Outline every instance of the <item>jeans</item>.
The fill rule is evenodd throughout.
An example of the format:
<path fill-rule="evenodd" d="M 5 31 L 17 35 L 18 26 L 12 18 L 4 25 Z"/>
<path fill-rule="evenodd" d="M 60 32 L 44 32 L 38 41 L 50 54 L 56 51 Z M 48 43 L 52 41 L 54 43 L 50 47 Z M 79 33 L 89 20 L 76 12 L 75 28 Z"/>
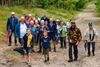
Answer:
<path fill-rule="evenodd" d="M 95 48 L 95 42 L 87 42 L 88 54 L 90 57 L 91 53 L 91 49 L 90 49 L 92 46 L 92 53 L 94 56 Z"/>
<path fill-rule="evenodd" d="M 14 32 L 14 43 L 17 44 L 17 39 L 15 35 L 15 31 L 14 30 L 10 30 L 12 31 L 9 31 L 9 44 L 12 44 L 12 35 Z"/>
<path fill-rule="evenodd" d="M 72 49 L 74 49 L 74 59 L 78 59 L 78 49 L 76 44 L 70 43 L 69 44 L 69 60 L 73 60 L 72 50 L 73 51 Z"/>

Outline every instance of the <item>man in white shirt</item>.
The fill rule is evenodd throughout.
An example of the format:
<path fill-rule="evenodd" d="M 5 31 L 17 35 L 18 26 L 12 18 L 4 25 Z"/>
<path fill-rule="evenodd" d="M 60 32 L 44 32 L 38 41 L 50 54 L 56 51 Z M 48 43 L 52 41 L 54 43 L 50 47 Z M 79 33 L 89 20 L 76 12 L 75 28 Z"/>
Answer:
<path fill-rule="evenodd" d="M 98 33 L 97 32 L 93 27 L 92 23 L 88 23 L 89 28 L 87 29 L 84 35 L 85 36 L 85 40 L 87 44 L 88 52 L 88 56 L 91 56 L 91 47 L 92 49 L 92 53 L 94 57 L 95 55 L 95 44 L 97 40 Z"/>

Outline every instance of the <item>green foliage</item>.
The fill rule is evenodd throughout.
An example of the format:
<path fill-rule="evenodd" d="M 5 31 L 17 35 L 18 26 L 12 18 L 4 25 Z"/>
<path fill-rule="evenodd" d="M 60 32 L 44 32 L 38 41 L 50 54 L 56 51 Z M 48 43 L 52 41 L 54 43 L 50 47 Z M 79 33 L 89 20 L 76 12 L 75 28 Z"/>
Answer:
<path fill-rule="evenodd" d="M 100 0 L 96 0 L 96 4 L 95 2 L 96 6 L 96 9 L 99 17 L 100 15 Z"/>

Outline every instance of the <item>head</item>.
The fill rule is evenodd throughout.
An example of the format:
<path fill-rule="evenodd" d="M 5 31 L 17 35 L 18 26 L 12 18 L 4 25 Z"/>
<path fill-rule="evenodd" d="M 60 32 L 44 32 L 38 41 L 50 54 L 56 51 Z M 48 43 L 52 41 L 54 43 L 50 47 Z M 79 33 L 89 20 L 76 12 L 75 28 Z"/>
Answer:
<path fill-rule="evenodd" d="M 33 26 L 34 25 L 34 21 L 31 20 L 30 22 L 30 26 Z"/>
<path fill-rule="evenodd" d="M 89 29 L 93 29 L 93 24 L 92 23 L 88 23 Z"/>
<path fill-rule="evenodd" d="M 11 12 L 11 16 L 14 17 L 15 17 L 15 12 Z"/>
<path fill-rule="evenodd" d="M 29 27 L 26 31 L 26 34 L 29 35 L 31 34 L 31 31 Z"/>
<path fill-rule="evenodd" d="M 61 22 L 60 26 L 61 24 L 61 28 L 64 24 L 64 22 Z"/>
<path fill-rule="evenodd" d="M 47 25 L 48 23 L 47 19 L 45 22 L 44 20 L 44 24 Z"/>
<path fill-rule="evenodd" d="M 44 29 L 43 35 L 46 37 L 48 34 L 49 33 L 45 30 Z"/>
<path fill-rule="evenodd" d="M 25 19 L 22 15 L 20 22 L 23 24 L 25 21 Z"/>
<path fill-rule="evenodd" d="M 41 24 L 43 27 L 44 23 L 44 20 L 41 20 Z"/>
<path fill-rule="evenodd" d="M 29 18 L 29 16 L 27 14 L 25 17 L 25 20 L 28 20 Z"/>
<path fill-rule="evenodd" d="M 71 28 L 75 29 L 74 28 L 76 27 L 76 23 L 75 22 L 71 22 Z"/>
<path fill-rule="evenodd" d="M 38 19 L 38 15 L 35 15 L 35 18 Z"/>
<path fill-rule="evenodd" d="M 38 24 L 39 23 L 38 20 L 35 20 L 35 24 Z"/>
<path fill-rule="evenodd" d="M 53 23 L 53 18 L 50 18 L 50 23 Z"/>
<path fill-rule="evenodd" d="M 60 21 L 57 17 L 56 22 L 58 25 Z"/>
<path fill-rule="evenodd" d="M 32 18 L 32 14 L 27 15 L 30 17 L 28 18 Z"/>

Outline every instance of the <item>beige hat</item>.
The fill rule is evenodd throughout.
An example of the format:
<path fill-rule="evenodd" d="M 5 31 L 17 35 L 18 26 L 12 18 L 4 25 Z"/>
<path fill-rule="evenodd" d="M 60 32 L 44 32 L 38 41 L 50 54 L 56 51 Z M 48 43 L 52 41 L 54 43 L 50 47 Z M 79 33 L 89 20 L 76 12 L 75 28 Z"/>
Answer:
<path fill-rule="evenodd" d="M 32 14 L 27 15 L 30 16 L 32 16 Z"/>
<path fill-rule="evenodd" d="M 15 12 L 11 12 L 11 14 L 15 14 Z"/>

